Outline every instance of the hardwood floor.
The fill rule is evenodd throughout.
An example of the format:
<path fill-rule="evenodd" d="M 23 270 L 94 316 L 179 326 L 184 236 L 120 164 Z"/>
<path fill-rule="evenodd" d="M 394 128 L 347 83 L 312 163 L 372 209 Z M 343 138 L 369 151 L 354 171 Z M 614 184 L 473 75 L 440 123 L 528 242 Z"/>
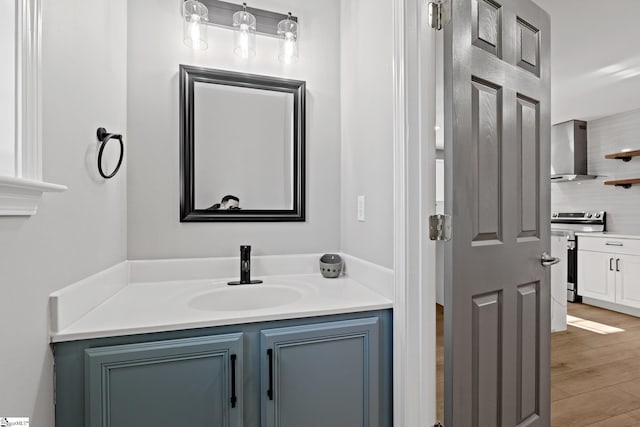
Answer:
<path fill-rule="evenodd" d="M 551 389 L 551 407 L 552 427 L 571 427 L 640 426 L 640 318 L 625 315 L 582 304 L 569 304 L 569 314 L 576 317 L 621 329 L 622 331 L 604 334 L 569 326 L 568 331 L 552 334 Z M 444 357 L 443 326 L 443 309 L 439 306 L 437 310 L 437 365 L 438 419 L 443 420 L 443 397 L 444 381 L 443 377 Z"/>

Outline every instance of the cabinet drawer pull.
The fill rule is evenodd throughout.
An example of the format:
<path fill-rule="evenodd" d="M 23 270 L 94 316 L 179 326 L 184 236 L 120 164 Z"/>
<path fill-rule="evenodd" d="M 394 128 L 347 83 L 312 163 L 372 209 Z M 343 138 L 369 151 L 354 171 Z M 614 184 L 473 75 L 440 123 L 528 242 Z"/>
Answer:
<path fill-rule="evenodd" d="M 614 258 L 610 258 L 609 261 L 609 271 L 614 271 L 613 264 Z"/>
<path fill-rule="evenodd" d="M 273 351 L 272 349 L 268 349 L 267 351 L 269 367 L 268 372 L 269 370 L 268 386 L 267 395 L 269 399 L 269 400 L 273 400 Z"/>
<path fill-rule="evenodd" d="M 625 245 L 621 242 L 606 242 L 606 245 L 609 246 L 623 247 Z"/>
<path fill-rule="evenodd" d="M 622 271 L 620 269 L 620 259 L 618 259 L 620 258 L 616 259 L 616 271 L 618 272 Z"/>
<path fill-rule="evenodd" d="M 237 356 L 234 354 L 230 356 L 231 364 L 231 400 L 230 398 L 232 408 L 235 408 L 237 403 L 236 388 L 236 364 Z"/>

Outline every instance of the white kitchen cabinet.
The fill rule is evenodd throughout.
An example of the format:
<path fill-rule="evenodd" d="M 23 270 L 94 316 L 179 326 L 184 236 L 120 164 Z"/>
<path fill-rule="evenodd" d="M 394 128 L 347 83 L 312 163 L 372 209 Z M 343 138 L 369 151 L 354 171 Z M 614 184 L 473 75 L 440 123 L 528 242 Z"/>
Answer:
<path fill-rule="evenodd" d="M 636 308 L 640 308 L 640 256 L 625 255 L 621 255 L 616 258 L 616 302 L 628 306 Z"/>
<path fill-rule="evenodd" d="M 587 303 L 598 302 L 609 303 L 606 308 L 616 309 L 631 314 L 637 314 L 637 311 L 630 311 L 625 309 L 640 309 L 640 238 L 603 235 L 601 236 L 579 236 L 578 267 L 579 294 L 588 299 Z"/>
<path fill-rule="evenodd" d="M 609 302 L 615 302 L 616 298 L 616 287 L 615 256 L 609 253 L 578 250 L 578 264 L 579 294 L 584 297 L 593 298 Z"/>

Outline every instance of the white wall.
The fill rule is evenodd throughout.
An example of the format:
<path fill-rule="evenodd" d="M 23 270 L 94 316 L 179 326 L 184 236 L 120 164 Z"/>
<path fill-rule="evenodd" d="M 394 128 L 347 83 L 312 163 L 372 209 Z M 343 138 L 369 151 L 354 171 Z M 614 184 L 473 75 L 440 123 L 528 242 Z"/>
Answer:
<path fill-rule="evenodd" d="M 0 176 L 15 176 L 15 115 L 14 111 L 15 99 L 15 5 L 15 1 L 1 1 L 0 6 Z"/>
<path fill-rule="evenodd" d="M 640 177 L 640 159 L 636 158 L 627 163 L 617 160 L 607 160 L 603 156 L 629 149 L 640 149 L 640 109 L 588 122 L 588 173 L 600 176 L 592 181 L 557 183 L 551 185 L 552 211 L 584 211 L 607 210 L 607 230 L 615 233 L 632 234 L 640 234 L 640 186 L 625 189 L 603 185 L 603 181 L 610 180 Z"/>
<path fill-rule="evenodd" d="M 300 18 L 300 58 L 297 64 L 286 66 L 277 61 L 278 40 L 257 36 L 257 56 L 249 60 L 240 59 L 232 53 L 233 32 L 226 29 L 209 28 L 209 50 L 197 52 L 189 49 L 182 43 L 182 24 L 179 1 L 153 0 L 128 1 L 129 21 L 128 65 L 129 159 L 128 218 L 129 224 L 128 253 L 130 259 L 180 257 L 237 256 L 240 244 L 253 244 L 255 255 L 268 254 L 328 252 L 339 250 L 340 198 L 340 144 L 339 1 L 255 0 L 250 6 L 285 13 L 289 11 Z M 307 222 L 301 223 L 179 223 L 179 105 L 178 64 L 183 64 L 307 80 Z"/>
<path fill-rule="evenodd" d="M 342 0 L 340 17 L 342 42 L 341 57 L 342 113 L 342 230 L 341 247 L 344 252 L 389 268 L 393 266 L 393 60 L 393 17 L 392 2 L 385 0 Z M 364 194 L 366 202 L 365 222 L 357 222 L 357 198 Z"/>
<path fill-rule="evenodd" d="M 30 416 L 32 426 L 50 427 L 54 426 L 52 353 L 49 345 L 48 328 L 48 295 L 53 291 L 123 260 L 126 256 L 126 169 L 108 183 L 95 180 L 95 130 L 100 125 L 119 132 L 126 131 L 126 4 L 125 0 L 58 0 L 54 2 L 43 1 L 43 87 L 44 145 L 43 149 L 44 177 L 46 181 L 68 185 L 67 193 L 46 195 L 37 215 L 30 218 L 0 218 L 0 413 L 4 416 Z M 91 11 L 91 18 L 87 20 L 87 11 Z M 89 159 L 91 170 L 86 168 Z"/>

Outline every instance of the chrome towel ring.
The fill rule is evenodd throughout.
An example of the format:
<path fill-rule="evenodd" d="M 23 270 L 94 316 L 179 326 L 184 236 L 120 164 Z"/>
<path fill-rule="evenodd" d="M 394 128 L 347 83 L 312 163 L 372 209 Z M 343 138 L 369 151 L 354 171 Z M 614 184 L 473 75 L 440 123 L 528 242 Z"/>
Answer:
<path fill-rule="evenodd" d="M 114 177 L 117 173 L 121 167 L 124 155 L 124 148 L 123 137 L 119 134 L 109 133 L 106 129 L 101 127 L 97 129 L 97 137 L 100 143 L 98 155 L 98 170 L 101 176 L 106 179 L 110 179 Z M 103 168 L 102 159 L 104 150 L 107 145 L 111 140 L 115 140 L 119 141 L 120 151 L 118 161 L 116 166 L 111 173 L 105 173 Z"/>

